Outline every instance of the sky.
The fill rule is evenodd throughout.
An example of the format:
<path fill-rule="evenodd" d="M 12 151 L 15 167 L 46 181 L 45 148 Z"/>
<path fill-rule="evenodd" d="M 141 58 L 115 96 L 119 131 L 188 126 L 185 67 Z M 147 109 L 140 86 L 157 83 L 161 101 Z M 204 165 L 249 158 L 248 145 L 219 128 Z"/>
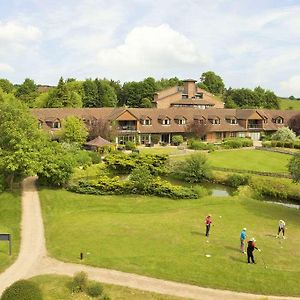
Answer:
<path fill-rule="evenodd" d="M 226 86 L 235 88 L 260 86 L 272 90 L 280 96 L 300 96 L 300 0 L 150 0 L 30 0 L 0 0 L 0 78 L 6 78 L 15 83 L 21 83 L 26 78 L 33 78 L 37 84 L 56 85 L 60 77 L 82 80 L 89 78 L 107 78 L 125 82 L 134 80 L 138 81 L 150 76 L 157 79 L 177 76 L 181 79 L 192 78 L 198 80 L 203 72 L 211 70 L 222 77 Z"/>

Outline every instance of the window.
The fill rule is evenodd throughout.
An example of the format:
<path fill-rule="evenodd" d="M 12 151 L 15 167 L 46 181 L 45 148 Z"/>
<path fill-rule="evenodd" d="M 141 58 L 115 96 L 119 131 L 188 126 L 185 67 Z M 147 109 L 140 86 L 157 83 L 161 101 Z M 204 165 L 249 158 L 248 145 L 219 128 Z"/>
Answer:
<path fill-rule="evenodd" d="M 211 124 L 220 124 L 220 120 L 218 119 L 210 119 L 209 122 L 210 120 Z"/>
<path fill-rule="evenodd" d="M 236 133 L 234 132 L 230 132 L 230 137 L 236 137 Z"/>
<path fill-rule="evenodd" d="M 283 118 L 279 117 L 278 117 L 274 119 L 274 123 L 277 124 L 283 124 Z"/>
<path fill-rule="evenodd" d="M 222 139 L 222 132 L 217 132 L 216 135 L 216 139 Z"/>
<path fill-rule="evenodd" d="M 141 121 L 142 125 L 151 125 L 151 120 L 149 119 L 145 119 Z"/>
<path fill-rule="evenodd" d="M 52 128 L 61 128 L 61 123 L 59 121 L 55 121 L 54 123 L 53 121 Z"/>
<path fill-rule="evenodd" d="M 228 122 L 233 125 L 237 124 L 237 119 L 233 118 L 231 119 L 227 119 L 227 123 Z"/>
<path fill-rule="evenodd" d="M 170 119 L 166 118 L 162 120 L 162 125 L 170 125 Z"/>
<path fill-rule="evenodd" d="M 188 95 L 186 94 L 182 94 L 182 99 L 188 99 Z"/>
<path fill-rule="evenodd" d="M 178 119 L 178 124 L 181 125 L 185 125 L 186 123 L 186 119 L 182 118 L 183 119 Z"/>

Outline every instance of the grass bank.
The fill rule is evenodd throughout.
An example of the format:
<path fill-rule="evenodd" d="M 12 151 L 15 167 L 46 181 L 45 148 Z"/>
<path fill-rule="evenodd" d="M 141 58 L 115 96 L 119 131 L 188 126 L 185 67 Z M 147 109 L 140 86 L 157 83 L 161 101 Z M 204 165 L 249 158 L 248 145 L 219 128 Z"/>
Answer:
<path fill-rule="evenodd" d="M 70 300 L 82 300 L 95 299 L 90 297 L 83 293 L 74 294 L 70 292 L 69 286 L 72 280 L 73 279 L 67 276 L 47 275 L 39 276 L 29 279 L 36 283 L 40 288 L 42 292 L 44 300 L 55 300 L 59 299 Z M 114 285 L 102 284 L 104 289 L 104 293 L 108 295 L 112 300 L 175 300 L 179 300 L 183 298 L 181 298 L 164 295 L 148 292 L 138 290 Z"/>
<path fill-rule="evenodd" d="M 0 233 L 10 233 L 12 237 L 12 256 L 8 255 L 8 241 L 0 241 L 0 272 L 4 271 L 8 266 L 14 262 L 17 257 L 19 251 L 20 243 L 20 229 L 21 211 L 20 196 L 19 192 L 10 193 L 6 192 L 0 194 Z"/>
<path fill-rule="evenodd" d="M 221 198 L 207 197 L 200 200 L 189 200 L 179 201 L 156 197 L 136 196 L 98 196 L 74 194 L 63 190 L 42 189 L 40 195 L 45 225 L 47 245 L 50 255 L 65 261 L 80 263 L 79 252 L 85 252 L 84 264 L 115 269 L 133 273 L 209 287 L 264 294 L 291 295 L 300 295 L 300 287 L 298 283 L 300 276 L 300 212 L 295 210 L 251 199 L 245 196 Z M 245 256 L 239 252 L 239 234 L 242 227 L 248 228 L 248 237 L 255 236 L 262 253 L 256 253 L 257 265 L 247 265 Z M 286 240 L 274 239 L 279 218 L 286 220 L 288 229 Z M 214 226 L 208 243 L 204 235 L 204 218 L 207 213 L 212 213 Z M 262 259 L 262 255 L 269 268 L 265 269 Z M 210 254 L 210 258 L 205 257 Z"/>

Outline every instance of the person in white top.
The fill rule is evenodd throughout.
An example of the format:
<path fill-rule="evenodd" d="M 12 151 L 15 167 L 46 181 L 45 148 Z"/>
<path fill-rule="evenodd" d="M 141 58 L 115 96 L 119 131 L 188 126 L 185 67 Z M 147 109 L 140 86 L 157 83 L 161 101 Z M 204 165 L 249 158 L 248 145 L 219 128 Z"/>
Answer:
<path fill-rule="evenodd" d="M 283 239 L 285 239 L 285 222 L 282 220 L 279 221 L 278 233 L 276 237 L 276 238 L 280 238 L 279 237 L 280 232 L 282 232 Z"/>

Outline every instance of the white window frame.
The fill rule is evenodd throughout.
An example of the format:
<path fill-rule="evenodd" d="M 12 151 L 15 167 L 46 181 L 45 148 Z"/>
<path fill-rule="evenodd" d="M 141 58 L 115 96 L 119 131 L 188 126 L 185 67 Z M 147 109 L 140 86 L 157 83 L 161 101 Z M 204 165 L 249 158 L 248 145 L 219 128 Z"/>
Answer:
<path fill-rule="evenodd" d="M 168 118 L 166 118 L 162 120 L 162 125 L 170 125 L 170 119 Z"/>

